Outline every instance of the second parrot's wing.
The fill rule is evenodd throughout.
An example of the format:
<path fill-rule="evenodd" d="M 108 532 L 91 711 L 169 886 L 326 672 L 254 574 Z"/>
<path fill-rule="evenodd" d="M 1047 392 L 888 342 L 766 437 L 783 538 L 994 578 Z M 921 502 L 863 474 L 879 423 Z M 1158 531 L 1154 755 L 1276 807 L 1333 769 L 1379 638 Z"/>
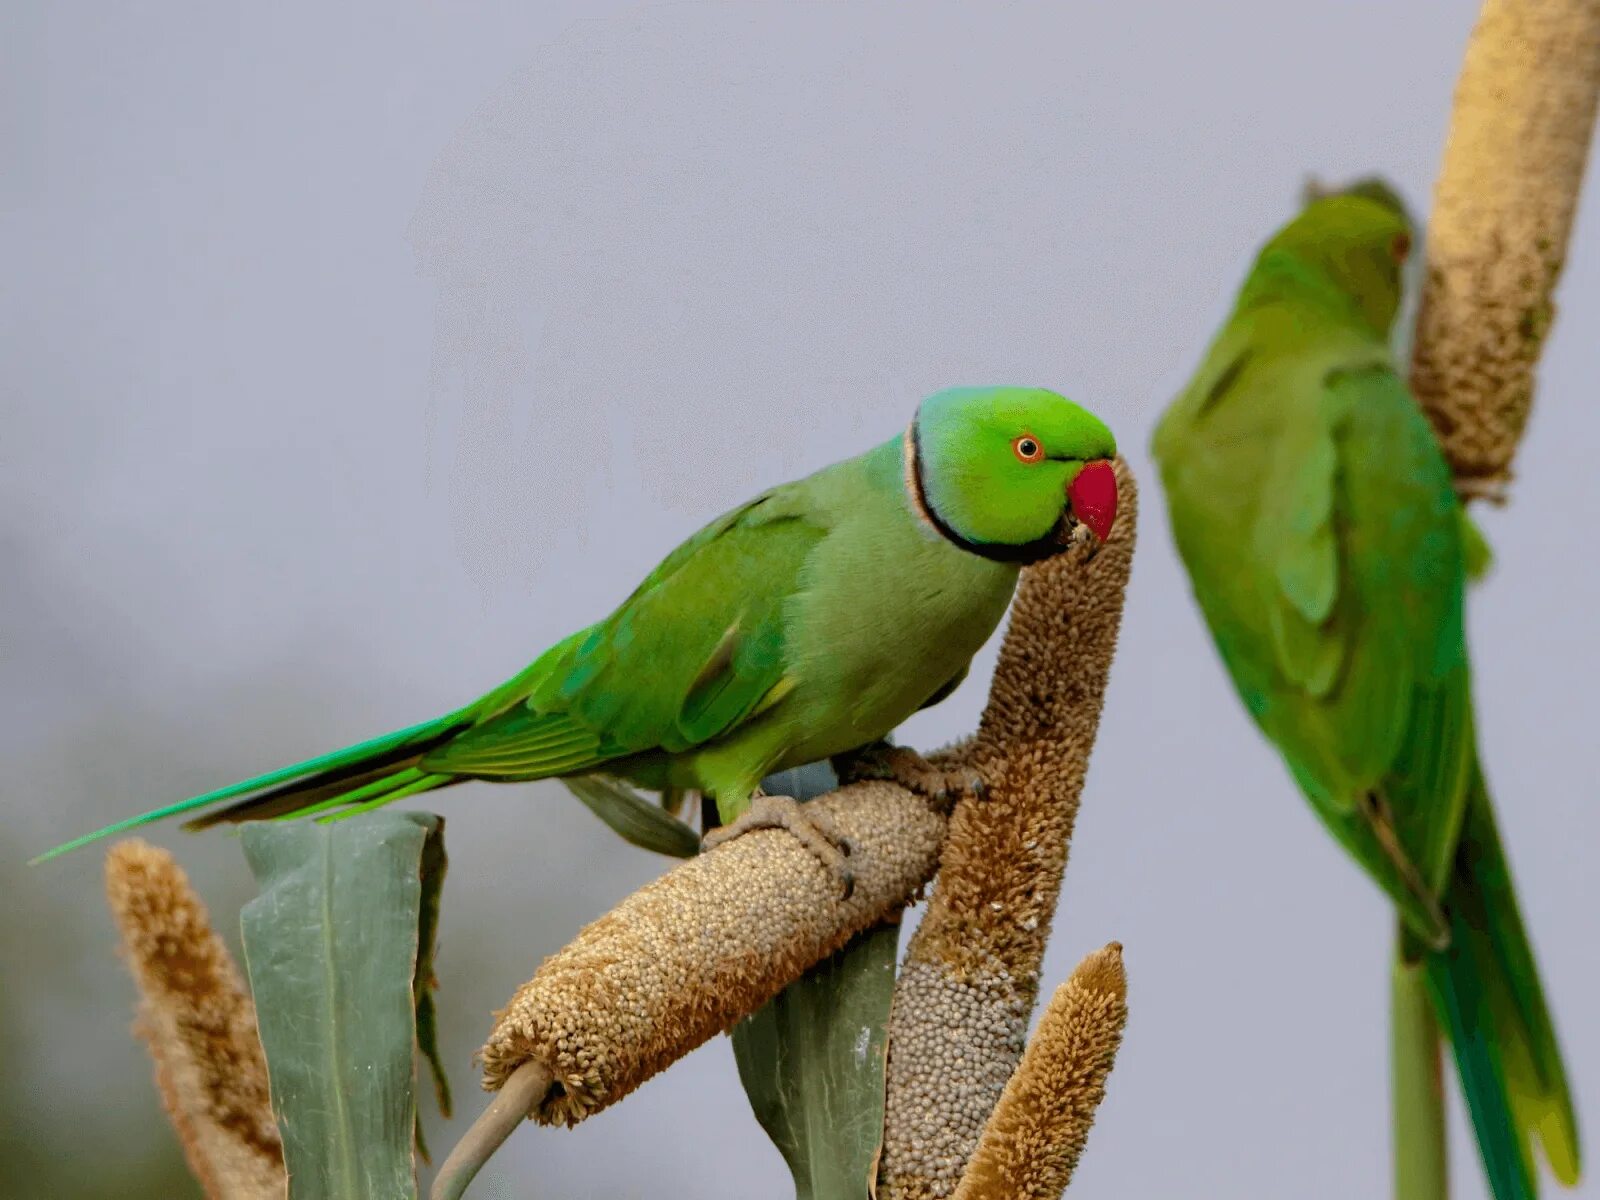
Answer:
<path fill-rule="evenodd" d="M 1285 428 L 1283 437 L 1299 441 L 1274 453 L 1252 537 L 1254 557 L 1271 568 L 1258 573 L 1279 685 L 1265 705 L 1260 720 L 1333 831 L 1394 898 L 1414 929 L 1433 943 L 1446 935 L 1437 903 L 1457 838 L 1474 750 L 1462 610 L 1464 570 L 1457 504 L 1449 474 L 1429 427 L 1398 376 L 1386 362 L 1330 370 L 1323 380 L 1314 415 Z"/>
<path fill-rule="evenodd" d="M 828 531 L 827 519 L 809 508 L 798 485 L 784 485 L 717 519 L 673 551 L 611 616 L 552 648 L 526 671 L 480 702 L 480 721 L 426 757 L 426 769 L 489 778 L 533 778 L 582 772 L 617 758 L 654 751 L 679 752 L 719 736 L 778 699 L 792 686 L 786 673 L 785 608 L 801 585 L 805 562 Z"/>

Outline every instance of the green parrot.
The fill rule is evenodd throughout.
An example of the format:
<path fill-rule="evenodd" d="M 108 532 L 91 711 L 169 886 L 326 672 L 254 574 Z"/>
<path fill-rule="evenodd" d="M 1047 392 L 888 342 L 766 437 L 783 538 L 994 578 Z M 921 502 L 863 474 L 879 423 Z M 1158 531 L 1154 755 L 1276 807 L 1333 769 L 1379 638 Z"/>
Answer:
<path fill-rule="evenodd" d="M 188 822 L 188 827 L 301 814 L 346 815 L 468 780 L 523 781 L 603 772 L 660 791 L 695 790 L 714 800 L 723 836 L 766 824 L 787 827 L 848 881 L 843 840 L 780 797 L 756 797 L 760 779 L 772 772 L 832 757 L 861 774 L 887 773 L 923 791 L 947 791 L 948 779 L 883 739 L 910 714 L 949 695 L 1004 615 L 1022 567 L 1107 535 L 1116 512 L 1115 439 L 1099 418 L 1054 392 L 1025 388 L 960 388 L 923 400 L 907 430 L 873 449 L 763 493 L 719 517 L 671 552 L 611 615 L 555 644 L 514 678 L 448 715 L 131 818 L 50 851 L 42 859 L 145 823 L 231 801 Z"/>
<path fill-rule="evenodd" d="M 1486 550 L 1466 519 L 1441 450 L 1397 369 L 1388 344 L 1401 296 L 1401 271 L 1413 234 L 1403 206 L 1383 184 L 1373 181 L 1313 200 L 1264 246 L 1198 372 L 1160 420 L 1153 441 L 1177 546 L 1218 651 L 1247 710 L 1277 750 L 1321 821 L 1398 906 L 1401 962 L 1422 962 L 1439 1024 L 1450 1039 L 1486 1171 L 1497 1200 L 1536 1197 L 1535 1137 L 1560 1181 L 1575 1184 L 1580 1170 L 1579 1138 L 1568 1085 L 1478 759 L 1463 612 L 1464 580 Z"/>

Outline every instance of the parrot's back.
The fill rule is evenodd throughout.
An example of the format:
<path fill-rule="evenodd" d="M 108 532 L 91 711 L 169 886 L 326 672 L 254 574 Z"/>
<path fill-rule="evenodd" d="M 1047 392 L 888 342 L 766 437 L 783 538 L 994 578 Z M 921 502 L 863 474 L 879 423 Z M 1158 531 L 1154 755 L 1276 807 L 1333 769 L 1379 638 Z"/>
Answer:
<path fill-rule="evenodd" d="M 1279 731 L 1271 727 L 1287 683 L 1325 696 L 1340 666 L 1336 640 L 1318 637 L 1341 597 L 1352 602 L 1359 580 L 1339 579 L 1333 519 L 1338 479 L 1338 440 L 1357 432 L 1381 440 L 1391 428 L 1411 426 L 1415 411 L 1404 397 L 1377 395 L 1350 412 L 1350 397 L 1335 393 L 1340 373 L 1388 362 L 1382 344 L 1354 330 L 1320 330 L 1305 315 L 1276 304 L 1238 312 L 1217 338 L 1198 373 L 1160 421 L 1153 441 L 1174 536 L 1212 636 L 1249 712 L 1276 743 Z"/>
<path fill-rule="evenodd" d="M 1018 568 L 965 552 L 919 524 L 904 498 L 901 438 L 760 497 L 717 540 L 719 548 L 749 541 L 750 550 L 729 550 L 725 567 L 692 580 L 712 558 L 702 548 L 674 576 L 647 585 L 544 672 L 529 701 L 537 709 L 578 713 L 586 725 L 617 730 L 620 715 L 655 706 L 649 719 L 629 718 L 630 740 L 612 742 L 608 769 L 652 787 L 677 786 L 741 800 L 765 774 L 844 753 L 881 738 L 958 676 L 1000 622 L 1015 586 Z M 643 635 L 649 606 L 658 608 L 653 624 L 674 630 L 699 622 L 701 640 L 688 647 L 672 638 L 683 663 L 649 687 L 639 677 L 657 666 L 658 653 Z M 750 578 L 773 580 L 764 610 L 745 598 Z"/>

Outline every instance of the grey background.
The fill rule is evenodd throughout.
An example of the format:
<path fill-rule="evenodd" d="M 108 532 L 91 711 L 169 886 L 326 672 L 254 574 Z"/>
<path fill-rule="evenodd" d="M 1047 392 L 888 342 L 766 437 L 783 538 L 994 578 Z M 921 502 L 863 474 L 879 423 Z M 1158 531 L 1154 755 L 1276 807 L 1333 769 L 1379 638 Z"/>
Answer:
<path fill-rule="evenodd" d="M 895 433 L 923 393 L 954 383 L 1033 382 L 1062 389 L 1108 417 L 1145 482 L 1145 522 L 1125 631 L 1046 974 L 1051 985 L 1106 939 L 1126 942 L 1134 1015 L 1074 1196 L 1352 1197 L 1386 1189 L 1386 906 L 1321 833 L 1229 693 L 1176 566 L 1144 448 L 1154 417 L 1194 364 L 1256 244 L 1290 209 L 1307 170 L 1334 178 L 1380 168 L 1425 204 L 1473 4 L 1124 2 L 1114 5 L 18 4 L 0 16 L 0 388 L 0 755 L 0 971 L 0 1189 L 27 1196 L 184 1194 L 142 1054 L 126 1034 L 132 990 L 116 961 L 94 853 L 26 872 L 26 855 L 106 820 L 440 712 L 479 692 L 615 602 L 681 535 L 764 484 L 815 468 Z M 1594 937 L 1596 569 L 1593 561 L 1600 188 L 1585 201 L 1511 509 L 1485 516 L 1500 566 L 1470 611 L 1485 754 L 1593 1145 L 1600 1097 L 1600 942 Z M 439 796 L 453 848 L 441 956 L 446 1046 L 468 1114 L 478 1105 L 467 1061 L 497 1007 L 535 964 L 663 863 L 618 842 L 555 786 L 470 786 Z M 474 1196 L 784 1195 L 783 1166 L 749 1117 L 721 1039 L 576 1131 L 519 1133 Z M 234 842 L 162 829 L 228 926 L 250 888 Z M 989 655 L 959 695 L 905 730 L 928 746 L 969 729 L 983 698 Z M 1458 1196 L 1483 1195 L 1456 1105 Z"/>

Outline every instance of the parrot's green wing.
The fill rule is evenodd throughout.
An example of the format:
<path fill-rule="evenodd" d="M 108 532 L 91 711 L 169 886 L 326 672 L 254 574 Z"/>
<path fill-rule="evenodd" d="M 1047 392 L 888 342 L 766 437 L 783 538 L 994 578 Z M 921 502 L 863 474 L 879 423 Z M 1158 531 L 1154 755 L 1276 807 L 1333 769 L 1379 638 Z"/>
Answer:
<path fill-rule="evenodd" d="M 1432 945 L 1449 936 L 1437 900 L 1450 870 L 1472 756 L 1472 725 L 1461 602 L 1464 567 L 1451 477 L 1427 424 L 1394 370 L 1382 362 L 1328 370 L 1315 403 L 1318 418 L 1295 426 L 1307 443 L 1301 454 L 1278 454 L 1266 494 L 1291 496 L 1288 504 L 1263 506 L 1256 531 L 1258 549 L 1274 567 L 1273 643 L 1285 688 L 1263 723 L 1337 836 L 1399 903 L 1410 926 Z"/>
<path fill-rule="evenodd" d="M 1281 379 L 1269 372 L 1240 371 L 1209 401 L 1209 420 L 1227 421 L 1229 405 L 1278 405 L 1287 411 L 1266 460 L 1258 494 L 1273 499 L 1256 508 L 1247 544 L 1224 552 L 1202 547 L 1201 559 L 1241 577 L 1214 584 L 1196 571 L 1196 587 L 1225 661 L 1249 706 L 1328 826 L 1395 900 L 1409 924 L 1431 945 L 1448 936 L 1438 902 L 1459 825 L 1472 744 L 1461 608 L 1462 561 L 1456 504 L 1444 460 L 1402 382 L 1386 362 L 1326 363 L 1319 375 L 1285 394 Z M 1196 514 L 1187 521 L 1191 546 L 1208 536 L 1194 527 Z M 1229 604 L 1206 603 L 1211 589 L 1231 596 Z"/>
<path fill-rule="evenodd" d="M 644 753 L 679 753 L 726 733 L 779 698 L 792 686 L 787 675 L 785 613 L 801 583 L 806 560 L 828 530 L 828 521 L 805 502 L 805 492 L 789 484 L 769 492 L 706 527 L 671 553 L 610 617 L 556 645 L 526 671 L 479 702 L 485 717 L 423 758 L 424 770 L 493 779 L 536 778 L 591 770 L 611 760 Z"/>
<path fill-rule="evenodd" d="M 1476 758 L 1463 608 L 1466 566 L 1459 507 L 1448 468 L 1431 429 L 1400 377 L 1386 364 L 1332 372 L 1327 379 L 1328 400 L 1336 426 L 1341 466 L 1342 561 L 1353 580 L 1351 694 L 1339 707 L 1342 722 L 1359 722 L 1354 705 L 1380 710 L 1389 724 L 1394 752 L 1373 785 L 1371 802 L 1388 813 L 1365 813 L 1367 820 L 1392 818 L 1402 852 L 1420 870 L 1430 895 L 1441 895 L 1449 876 Z M 1394 688 L 1386 707 L 1379 694 L 1402 680 L 1410 687 Z M 1360 724 L 1340 730 L 1348 740 Z"/>

